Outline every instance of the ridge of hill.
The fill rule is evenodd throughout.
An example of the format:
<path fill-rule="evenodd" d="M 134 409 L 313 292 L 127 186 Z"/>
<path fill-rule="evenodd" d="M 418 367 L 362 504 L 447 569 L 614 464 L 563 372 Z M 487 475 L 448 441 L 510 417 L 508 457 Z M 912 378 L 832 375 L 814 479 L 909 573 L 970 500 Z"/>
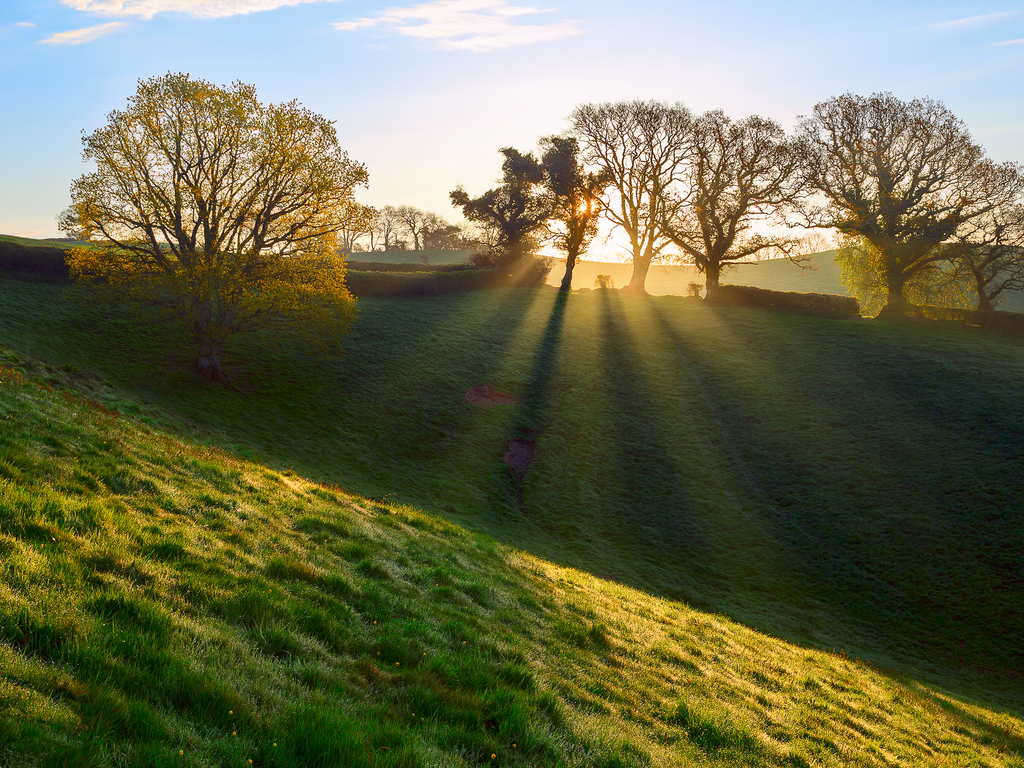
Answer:
<path fill-rule="evenodd" d="M 366 499 L 252 462 L 197 441 L 202 433 L 69 366 L 60 370 L 0 346 L 0 765 L 267 766 L 542 766 L 755 765 L 759 766 L 1024 765 L 1024 721 L 848 657 L 789 644 L 722 618 L 536 558 L 404 504 Z M 158 424 L 179 423 L 177 435 Z"/>

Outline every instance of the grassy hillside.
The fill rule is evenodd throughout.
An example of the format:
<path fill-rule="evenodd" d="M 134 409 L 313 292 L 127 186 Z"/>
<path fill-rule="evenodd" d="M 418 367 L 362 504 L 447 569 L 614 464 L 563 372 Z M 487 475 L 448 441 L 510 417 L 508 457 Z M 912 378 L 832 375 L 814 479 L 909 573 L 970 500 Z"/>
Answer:
<path fill-rule="evenodd" d="M 182 339 L 158 325 L 139 325 L 131 314 L 72 300 L 56 286 L 0 281 L 0 340 L 18 350 L 95 374 L 131 392 L 141 401 L 207 427 L 222 446 L 367 497 L 408 503 L 545 558 L 719 613 L 803 645 L 841 650 L 990 703 L 1024 712 L 1024 581 L 1024 485 L 1024 341 L 967 328 L 805 318 L 737 308 L 715 308 L 675 296 L 637 299 L 610 292 L 577 293 L 561 304 L 550 291 L 500 290 L 416 300 L 365 300 L 342 361 L 309 359 L 284 338 L 253 338 L 232 349 L 228 364 L 237 391 L 207 386 L 190 374 Z M 524 397 L 520 404 L 488 409 L 465 402 L 468 388 L 486 383 Z M 512 440 L 533 441 L 536 458 L 520 480 L 502 460 Z"/>
<path fill-rule="evenodd" d="M 402 504 L 365 499 L 242 459 L 152 426 L 154 421 L 175 422 L 86 374 L 50 368 L 0 348 L 0 698 L 0 765 L 165 766 L 547 766 L 752 765 L 761 766 L 1024 765 L 1024 721 L 847 658 L 802 648 L 710 615 L 532 557 Z"/>

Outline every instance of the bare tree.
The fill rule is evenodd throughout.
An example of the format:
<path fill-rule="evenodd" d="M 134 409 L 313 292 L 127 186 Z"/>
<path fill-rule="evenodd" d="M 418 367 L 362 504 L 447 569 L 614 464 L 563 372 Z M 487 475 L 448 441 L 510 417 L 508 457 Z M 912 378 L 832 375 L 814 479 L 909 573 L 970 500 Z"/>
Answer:
<path fill-rule="evenodd" d="M 816 227 L 834 227 L 845 235 L 864 238 L 880 255 L 874 260 L 887 287 L 885 312 L 903 313 L 907 306 L 903 288 L 916 272 L 948 257 L 940 246 L 966 224 L 1019 194 L 1019 178 L 1009 165 L 998 166 L 986 158 L 981 147 L 974 142 L 964 124 L 937 100 L 921 99 L 905 102 L 886 92 L 866 97 L 848 94 L 817 104 L 812 115 L 800 120 L 799 139 L 806 184 L 818 193 L 804 203 L 805 224 Z"/>
<path fill-rule="evenodd" d="M 359 241 L 365 238 L 370 238 L 372 251 L 372 238 L 376 224 L 377 212 L 373 207 L 356 204 L 352 215 L 338 232 L 338 249 L 341 254 L 349 255 L 356 251 Z"/>
<path fill-rule="evenodd" d="M 395 208 L 395 215 L 407 234 L 411 237 L 414 250 L 422 250 L 423 235 L 431 223 L 430 217 L 434 215 L 416 207 L 407 205 L 403 205 Z"/>
<path fill-rule="evenodd" d="M 1024 290 L 1024 204 L 1002 205 L 966 223 L 958 232 L 953 243 L 948 246 L 947 251 L 956 271 L 968 279 L 976 292 L 979 313 L 992 313 L 1006 292 Z"/>
<path fill-rule="evenodd" d="M 797 237 L 752 232 L 753 223 L 770 221 L 780 225 L 799 191 L 799 158 L 794 146 L 776 122 L 757 116 L 733 122 L 722 111 L 711 111 L 694 121 L 673 203 L 664 208 L 663 232 L 680 250 L 683 257 L 705 274 L 707 297 L 713 298 L 718 289 L 722 269 L 733 263 L 780 255 L 796 258 L 802 241 Z"/>
<path fill-rule="evenodd" d="M 378 212 L 375 224 L 376 245 L 383 251 L 406 250 L 406 244 L 400 236 L 404 226 L 397 209 L 393 206 L 383 206 Z"/>
<path fill-rule="evenodd" d="M 551 243 L 566 255 L 566 269 L 560 285 L 560 291 L 570 291 L 573 271 L 578 258 L 587 248 L 597 232 L 599 218 L 604 207 L 602 198 L 604 191 L 611 182 L 610 173 L 605 170 L 587 173 L 580 160 L 578 142 L 574 137 L 553 136 L 541 139 L 542 159 L 546 185 L 551 201 L 553 227 L 549 226 Z"/>
<path fill-rule="evenodd" d="M 622 102 L 579 106 L 571 115 L 572 131 L 582 147 L 585 160 L 610 177 L 613 195 L 604 211 L 605 218 L 626 233 L 630 241 L 633 269 L 628 289 L 643 293 L 649 267 L 670 243 L 663 230 L 669 190 L 678 179 L 692 124 L 690 112 L 682 104 L 668 105 L 653 101 Z"/>

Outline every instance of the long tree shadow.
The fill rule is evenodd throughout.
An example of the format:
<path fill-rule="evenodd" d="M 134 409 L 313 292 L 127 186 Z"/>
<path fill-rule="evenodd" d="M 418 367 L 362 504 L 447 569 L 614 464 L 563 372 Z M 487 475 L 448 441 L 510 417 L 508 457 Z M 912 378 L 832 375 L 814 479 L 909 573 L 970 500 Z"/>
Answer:
<path fill-rule="evenodd" d="M 996 503 L 980 515 L 967 515 L 956 485 L 967 481 L 961 459 L 946 460 L 963 452 L 955 424 L 943 416 L 927 424 L 919 419 L 921 392 L 912 393 L 905 408 L 887 396 L 893 383 L 885 368 L 895 366 L 907 376 L 909 351 L 901 349 L 881 358 L 874 339 L 836 346 L 834 336 L 845 328 L 822 328 L 820 323 L 786 322 L 784 338 L 802 350 L 796 357 L 770 343 L 771 314 L 749 327 L 737 321 L 729 329 L 773 373 L 764 380 L 780 390 L 756 414 L 750 411 L 750 397 L 708 347 L 680 330 L 655 306 L 659 328 L 683 366 L 692 369 L 715 394 L 712 413 L 723 440 L 735 447 L 738 461 L 757 486 L 763 523 L 783 545 L 790 567 L 805 575 L 804 591 L 814 593 L 818 607 L 810 617 L 832 644 L 851 649 L 885 667 L 900 669 L 990 700 L 989 691 L 1020 708 L 1022 603 L 1019 573 L 1014 582 L 1012 552 L 993 549 L 992 525 L 1007 524 L 1007 510 Z M 789 631 L 784 621 L 756 624 L 796 641 L 820 644 L 822 640 Z M 968 385 L 932 370 L 927 378 L 948 394 Z M 826 362 L 832 386 L 808 384 Z M 798 595 L 783 593 L 783 612 L 802 608 Z M 948 442 L 946 450 L 907 454 L 916 447 Z M 803 412 L 799 424 L 789 424 L 784 416 L 796 407 Z M 832 436 L 832 446 L 803 431 L 809 428 Z M 710 310 L 724 322 L 741 318 L 726 311 Z M 879 471 L 878 450 L 892 457 L 888 466 Z M 817 359 L 818 371 L 800 368 Z"/>
<path fill-rule="evenodd" d="M 511 431 L 508 444 L 503 457 L 517 506 L 521 512 L 527 511 L 524 504 L 523 486 L 526 475 L 535 458 L 538 439 L 545 430 L 551 398 L 552 384 L 558 355 L 569 294 L 565 292 L 558 292 L 554 300 L 550 314 L 533 356 L 532 362 L 517 405 L 511 420 Z"/>

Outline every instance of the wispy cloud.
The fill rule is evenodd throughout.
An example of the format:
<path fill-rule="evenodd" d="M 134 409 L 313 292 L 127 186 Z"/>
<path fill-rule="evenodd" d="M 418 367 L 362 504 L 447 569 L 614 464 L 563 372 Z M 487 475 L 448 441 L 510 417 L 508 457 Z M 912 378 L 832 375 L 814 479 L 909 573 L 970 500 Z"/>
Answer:
<path fill-rule="evenodd" d="M 998 20 L 1018 15 L 1022 12 L 1020 11 L 1008 11 L 974 16 L 928 25 L 932 29 L 950 29 L 982 26 Z"/>
<path fill-rule="evenodd" d="M 354 31 L 374 27 L 385 27 L 404 35 L 435 41 L 440 48 L 451 50 L 465 50 L 479 52 L 557 40 L 581 33 L 578 21 L 561 20 L 546 24 L 532 24 L 516 23 L 516 18 L 551 12 L 555 10 L 510 5 L 506 0 L 436 0 L 434 2 L 387 9 L 373 16 L 335 24 L 338 31 Z"/>
<path fill-rule="evenodd" d="M 41 44 L 54 45 L 76 45 L 91 42 L 114 32 L 126 26 L 123 22 L 114 22 L 95 26 L 63 32 L 56 33 L 45 39 L 40 41 Z"/>
<path fill-rule="evenodd" d="M 994 45 L 1015 45 L 1024 44 L 1024 38 L 1020 39 L 1017 39 L 1002 41 L 994 43 Z"/>
<path fill-rule="evenodd" d="M 30 28 L 34 28 L 36 25 L 30 22 L 19 22 L 13 25 L 15 27 Z"/>
<path fill-rule="evenodd" d="M 63 0 L 64 4 L 76 10 L 111 16 L 128 17 L 136 17 L 150 19 L 158 13 L 180 13 L 199 18 L 209 18 L 228 17 L 278 9 L 278 8 L 318 2 L 333 2 L 337 0 Z"/>

